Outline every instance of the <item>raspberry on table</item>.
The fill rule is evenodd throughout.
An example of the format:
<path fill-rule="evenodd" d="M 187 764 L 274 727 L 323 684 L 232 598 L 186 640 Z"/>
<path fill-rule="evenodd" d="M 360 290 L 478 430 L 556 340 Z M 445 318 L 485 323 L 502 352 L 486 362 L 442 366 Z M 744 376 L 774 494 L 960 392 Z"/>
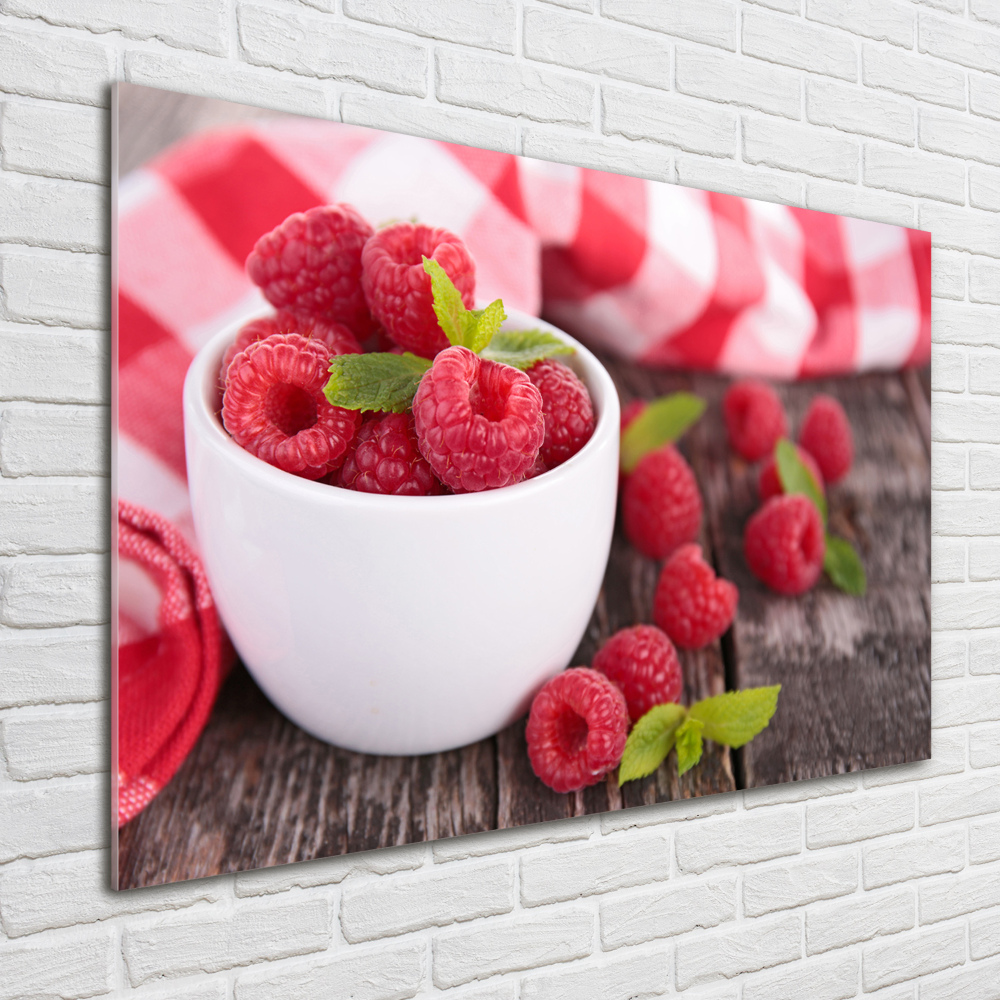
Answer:
<path fill-rule="evenodd" d="M 778 473 L 776 461 L 772 455 L 761 468 L 758 479 L 758 492 L 761 503 L 773 496 L 780 495 L 784 493 Z M 813 476 L 820 491 L 824 491 L 825 482 L 823 475 L 811 454 L 800 447 L 795 447 L 800 460 Z"/>
<path fill-rule="evenodd" d="M 820 515 L 814 504 L 804 496 L 795 494 L 771 497 L 748 521 L 744 534 L 744 551 L 748 566 L 756 577 L 777 592 L 788 595 L 801 594 L 813 586 L 821 573 L 825 552 L 825 537 Z"/>
<path fill-rule="evenodd" d="M 329 355 L 327 346 L 317 339 L 309 339 L 297 334 L 276 334 L 251 344 L 234 358 L 228 369 L 222 416 L 225 428 L 240 446 L 267 463 L 307 479 L 316 480 L 339 467 L 361 421 L 360 412 L 329 405 L 323 391 L 328 378 Z"/>
<path fill-rule="evenodd" d="M 412 415 L 407 413 L 379 413 L 364 420 L 355 440 L 349 448 L 339 474 L 338 485 L 361 492 L 415 496 L 440 495 L 444 490 L 419 450 Z"/>
<path fill-rule="evenodd" d="M 483 359 L 465 347 L 453 346 L 437 354 L 432 367 L 423 375 L 411 406 L 420 450 L 440 480 L 455 491 L 472 492 L 503 487 L 521 481 L 534 466 L 544 437 L 541 394 L 526 375 L 512 367 Z"/>
<path fill-rule="evenodd" d="M 787 418 L 780 399 L 771 387 L 760 381 L 749 379 L 733 383 L 726 392 L 723 399 L 723 413 L 730 445 L 747 461 L 756 461 L 771 453 L 778 439 L 787 434 Z"/>
<path fill-rule="evenodd" d="M 631 722 L 635 722 L 656 705 L 671 702 L 679 702 L 683 687 L 683 677 L 676 650 L 668 637 L 661 629 L 651 625 L 642 624 L 619 630 L 606 641 L 594 657 L 591 667 L 605 675 L 621 689 L 625 697 Z"/>
<path fill-rule="evenodd" d="M 362 249 L 374 230 L 351 205 L 343 204 L 315 207 L 303 213 L 295 213 L 258 240 L 246 263 L 248 275 L 276 308 L 323 317 L 345 325 L 362 341 L 375 329 L 360 283 Z"/>
<path fill-rule="evenodd" d="M 698 534 L 702 517 L 702 500 L 693 471 L 673 445 L 666 445 L 645 454 L 625 481 L 622 496 L 622 514 L 625 533 L 634 546 L 653 560 L 666 558 L 681 544 L 692 541 Z"/>
<path fill-rule="evenodd" d="M 717 578 L 714 569 L 704 561 L 701 547 L 695 543 L 679 547 L 663 567 L 654 597 L 653 616 L 655 622 L 680 648 L 695 649 L 704 647 L 722 635 L 729 627 L 734 617 L 738 599 L 738 589 L 730 581 Z"/>
<path fill-rule="evenodd" d="M 430 277 L 424 270 L 422 257 L 433 259 L 444 269 L 459 292 L 466 309 L 474 306 L 475 268 L 473 260 L 460 237 L 445 229 L 406 222 L 401 222 L 380 229 L 366 242 L 362 255 L 361 281 L 364 295 L 372 314 L 383 326 L 389 337 L 403 349 L 429 358 L 450 345 L 440 326 L 434 311 Z"/>
<path fill-rule="evenodd" d="M 596 783 L 620 762 L 627 738 L 629 718 L 625 697 L 616 685 L 603 674 L 590 668 L 573 667 L 557 675 L 545 684 L 533 701 L 526 729 L 526 737 L 529 757 L 534 773 L 548 786 L 558 793 L 573 792 Z"/>
<path fill-rule="evenodd" d="M 578 452 L 594 433 L 595 419 L 591 398 L 585 385 L 567 365 L 553 359 L 543 359 L 527 370 L 528 377 L 541 393 L 545 432 L 540 454 L 548 469 L 556 467 Z"/>
<path fill-rule="evenodd" d="M 830 396 L 821 394 L 813 398 L 801 425 L 798 443 L 815 459 L 827 483 L 834 483 L 841 479 L 849 470 L 853 462 L 853 436 L 845 411 L 839 402 Z"/>

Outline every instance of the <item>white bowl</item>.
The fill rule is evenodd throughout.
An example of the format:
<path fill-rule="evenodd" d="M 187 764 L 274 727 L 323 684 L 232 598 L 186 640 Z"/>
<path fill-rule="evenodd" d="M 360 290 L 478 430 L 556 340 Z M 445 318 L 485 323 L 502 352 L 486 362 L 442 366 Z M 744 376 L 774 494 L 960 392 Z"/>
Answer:
<path fill-rule="evenodd" d="M 266 464 L 236 445 L 214 414 L 217 372 L 225 347 L 235 338 L 237 326 L 219 333 L 197 354 L 186 376 L 183 404 L 188 476 L 194 522 L 203 562 L 222 620 L 244 663 L 266 694 L 287 717 L 321 739 L 358 752 L 411 755 L 443 751 L 491 736 L 523 713 L 542 683 L 569 664 L 591 615 L 605 572 L 615 514 L 620 416 L 617 393 L 608 372 L 587 349 L 557 329 L 527 316 L 513 315 L 508 328 L 543 327 L 577 347 L 568 362 L 589 387 L 597 415 L 595 433 L 582 450 L 558 468 L 516 486 L 475 494 L 422 497 L 371 495 L 307 481 Z"/>

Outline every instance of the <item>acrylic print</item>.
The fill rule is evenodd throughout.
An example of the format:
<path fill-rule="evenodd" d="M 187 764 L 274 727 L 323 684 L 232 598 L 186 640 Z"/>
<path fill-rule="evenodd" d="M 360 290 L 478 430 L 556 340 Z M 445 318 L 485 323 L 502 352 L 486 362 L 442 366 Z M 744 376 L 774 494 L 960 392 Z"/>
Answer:
<path fill-rule="evenodd" d="M 115 327 L 115 788 L 118 887 L 128 888 L 466 835 L 924 759 L 929 756 L 929 234 L 658 182 L 120 84 L 116 92 Z"/>

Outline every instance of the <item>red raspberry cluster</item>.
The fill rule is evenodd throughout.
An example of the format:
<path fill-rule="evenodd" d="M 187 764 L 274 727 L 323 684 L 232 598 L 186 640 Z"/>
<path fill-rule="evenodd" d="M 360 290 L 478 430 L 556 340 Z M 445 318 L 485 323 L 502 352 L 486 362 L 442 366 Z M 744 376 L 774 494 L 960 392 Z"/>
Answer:
<path fill-rule="evenodd" d="M 337 203 L 294 214 L 258 240 L 247 261 L 247 272 L 278 312 L 246 324 L 224 354 L 219 374 L 223 424 L 240 446 L 282 470 L 347 489 L 401 495 L 431 495 L 501 488 L 538 475 L 566 461 L 588 441 L 596 425 L 590 395 L 581 380 L 563 363 L 546 358 L 525 371 L 482 358 L 463 347 L 451 347 L 435 312 L 431 279 L 424 266 L 425 257 L 441 266 L 467 310 L 474 306 L 475 264 L 462 239 L 448 230 L 409 222 L 391 224 L 376 231 L 352 206 Z M 373 413 L 362 422 L 361 412 L 331 405 L 324 396 L 331 357 L 363 353 L 362 343 L 376 351 L 410 352 L 433 360 L 407 413 Z"/>

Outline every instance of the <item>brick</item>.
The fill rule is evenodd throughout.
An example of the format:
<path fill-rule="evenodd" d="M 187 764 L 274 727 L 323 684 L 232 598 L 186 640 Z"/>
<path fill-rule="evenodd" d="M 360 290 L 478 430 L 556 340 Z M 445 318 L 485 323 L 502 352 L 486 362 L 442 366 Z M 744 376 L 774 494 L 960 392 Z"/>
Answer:
<path fill-rule="evenodd" d="M 997 225 L 995 214 L 940 204 L 921 204 L 919 211 L 919 228 L 931 230 L 933 246 L 967 251 L 971 253 L 1000 258 L 1000 229 Z"/>
<path fill-rule="evenodd" d="M 521 149 L 524 156 L 545 160 L 573 164 L 588 168 L 645 177 L 655 180 L 670 180 L 672 159 L 670 152 L 655 142 L 635 142 L 583 132 L 577 129 L 562 129 L 525 123 L 521 128 Z"/>
<path fill-rule="evenodd" d="M 966 352 L 961 349 L 952 349 L 933 344 L 932 349 L 932 390 L 937 391 L 943 391 L 961 393 L 965 391 L 966 385 Z"/>
<path fill-rule="evenodd" d="M 614 959 L 599 965 L 584 965 L 572 970 L 526 977 L 520 981 L 520 1000 L 577 1000 L 586 996 L 599 997 L 603 1000 L 632 1000 L 636 998 L 662 995 L 669 990 L 669 957 L 666 952 L 657 952 Z"/>
<path fill-rule="evenodd" d="M 919 818 L 921 826 L 925 826 L 992 812 L 1000 812 L 1000 785 L 994 775 L 959 779 L 931 788 L 919 789 Z"/>
<path fill-rule="evenodd" d="M 828 80 L 809 77 L 806 81 L 806 117 L 814 124 L 831 126 L 842 131 L 858 133 L 912 146 L 916 137 L 915 116 L 911 105 L 897 98 L 876 93 L 859 86 L 851 86 Z"/>
<path fill-rule="evenodd" d="M 512 54 L 515 50 L 517 23 L 517 10 L 514 0 L 481 0 L 471 3 L 466 0 L 447 0 L 430 5 L 419 4 L 413 5 L 400 4 L 394 0 L 344 0 L 343 11 L 347 17 L 371 23 L 383 25 L 429 38 L 440 39 Z"/>
<path fill-rule="evenodd" d="M 801 12 L 802 0 L 750 0 L 748 1 L 764 7 L 788 13 L 798 14 Z"/>
<path fill-rule="evenodd" d="M 889 941 L 870 944 L 864 947 L 862 953 L 862 985 L 866 992 L 909 980 L 960 964 L 965 960 L 965 927 L 951 927 L 935 931 L 923 930 L 918 934 L 896 937 Z"/>
<path fill-rule="evenodd" d="M 671 86 L 671 72 L 669 46 L 664 38 L 645 32 L 637 32 L 600 19 L 570 16 L 550 9 L 525 9 L 523 27 L 523 51 L 526 58 L 565 67 L 669 90 Z"/>
<path fill-rule="evenodd" d="M 946 19 L 927 13 L 920 13 L 918 50 L 947 61 L 993 73 L 1000 73 L 1000 35 L 971 23 L 952 19 Z"/>
<path fill-rule="evenodd" d="M 244 903 L 231 912 L 225 911 L 177 915 L 125 928 L 122 949 L 128 980 L 133 987 L 158 977 L 175 977 L 198 972 L 213 972 L 261 961 L 269 961 L 325 950 L 331 942 L 331 919 L 328 901 L 321 899 L 311 899 L 288 905 Z"/>
<path fill-rule="evenodd" d="M 4 666 L 0 673 L 0 708 L 47 703 L 89 702 L 108 697 L 107 667 L 109 648 L 105 628 L 71 628 L 63 630 L 0 630 L 0 661 Z"/>
<path fill-rule="evenodd" d="M 742 52 L 747 55 L 802 70 L 852 81 L 857 80 L 857 52 L 855 43 L 841 34 L 803 21 L 766 13 L 748 8 L 744 10 L 742 26 Z"/>
<path fill-rule="evenodd" d="M 961 627 L 960 623 L 969 628 L 984 628 L 1000 626 L 1000 610 L 997 599 L 1000 593 L 992 584 L 962 584 L 958 585 L 938 584 L 932 586 L 932 629 Z M 945 499 L 951 495 L 945 494 Z"/>
<path fill-rule="evenodd" d="M 926 876 L 957 871 L 964 867 L 965 849 L 965 835 L 962 829 L 950 829 L 933 833 L 895 839 L 864 846 L 862 861 L 864 889 L 871 889 Z"/>
<path fill-rule="evenodd" d="M 973 822 L 968 825 L 969 843 L 969 862 L 973 865 L 985 864 L 994 861 L 1000 861 L 1000 821 L 993 819 L 980 822 Z"/>
<path fill-rule="evenodd" d="M 932 724 L 936 727 L 954 726 L 996 721 L 996 706 L 1000 697 L 1000 678 L 989 677 L 963 681 L 943 682 L 936 686 L 932 703 Z"/>
<path fill-rule="evenodd" d="M 966 451 L 964 447 L 944 444 L 933 442 L 932 447 L 932 490 L 960 490 L 965 488 L 966 472 Z"/>
<path fill-rule="evenodd" d="M 797 916 L 786 916 L 778 919 L 747 920 L 735 930 L 715 931 L 682 939 L 678 942 L 676 950 L 676 984 L 681 991 L 692 986 L 724 978 L 730 978 L 789 962 L 801 957 L 802 919 Z"/>
<path fill-rule="evenodd" d="M 834 801 L 808 804 L 806 811 L 806 841 L 809 848 L 818 848 L 844 844 L 912 829 L 915 821 L 915 805 L 913 793 L 907 789 L 872 795 L 861 794 Z"/>
<path fill-rule="evenodd" d="M 961 773 L 965 768 L 965 740 L 964 733 L 960 731 L 936 729 L 931 732 L 931 759 L 894 766 L 869 770 L 862 773 L 863 784 L 865 788 L 872 788 L 905 782 L 921 781 L 950 774 Z M 937 644 L 937 633 L 934 638 L 934 644 Z"/>
<path fill-rule="evenodd" d="M 108 154 L 106 137 L 109 127 L 107 112 L 80 106 L 70 106 L 22 101 L 5 101 L 0 110 L 0 161 L 6 170 L 104 184 L 109 182 L 107 166 Z"/>
<path fill-rule="evenodd" d="M 959 677 L 965 674 L 967 657 L 967 643 L 964 635 L 944 635 L 938 634 L 933 637 L 932 646 L 932 679 L 936 680 L 952 677 Z"/>
<path fill-rule="evenodd" d="M 340 117 L 343 122 L 469 145 L 511 153 L 515 152 L 517 127 L 514 121 L 439 105 L 432 105 L 413 99 L 363 91 L 349 91 L 340 98 Z"/>
<path fill-rule="evenodd" d="M 827 854 L 804 861 L 799 861 L 748 871 L 744 877 L 743 892 L 743 913 L 751 917 L 800 906 L 819 900 L 832 898 L 854 892 L 858 885 L 858 857 L 854 850 Z"/>
<path fill-rule="evenodd" d="M 965 256 L 944 250 L 932 249 L 932 284 L 931 288 L 932 296 L 961 300 L 965 298 L 966 290 L 966 278 Z"/>
<path fill-rule="evenodd" d="M 1000 579 L 1000 540 L 983 540 L 974 542 L 970 545 L 969 554 L 969 579 L 973 581 L 987 581 Z"/>
<path fill-rule="evenodd" d="M 354 949 L 319 960 L 300 961 L 256 969 L 241 974 L 235 979 L 234 1000 L 330 1000 L 335 997 L 350 997 L 354 1000 L 403 1000 L 415 996 L 423 979 L 424 949 L 422 945 L 409 944 L 405 946 L 380 945 L 376 948 Z"/>
<path fill-rule="evenodd" d="M 969 75 L 969 108 L 972 113 L 1000 120 L 1000 81 L 993 77 L 980 76 L 973 73 Z"/>
<path fill-rule="evenodd" d="M 984 489 L 1000 489 L 1000 449 L 985 447 L 974 447 L 969 450 L 970 486 L 973 490 Z"/>
<path fill-rule="evenodd" d="M 49 937 L 43 941 L 10 943 L 0 941 L 0 967 L 4 970 L 0 982 L 0 1000 L 63 1000 L 67 998 L 86 998 L 109 993 L 114 987 L 114 941 L 111 928 L 82 933 L 78 930 Z"/>
<path fill-rule="evenodd" d="M 798 780 L 781 784 L 744 789 L 743 796 L 745 808 L 749 810 L 771 805 L 804 801 L 825 796 L 845 794 L 858 790 L 858 774 L 839 774 L 824 778 Z"/>
<path fill-rule="evenodd" d="M 970 642 L 970 673 L 975 675 L 1000 673 L 1000 634 L 994 633 L 981 633 L 972 635 Z"/>
<path fill-rule="evenodd" d="M 953 13 L 964 13 L 966 5 L 965 0 L 917 0 L 917 2 L 925 6 L 947 11 Z"/>
<path fill-rule="evenodd" d="M 932 537 L 932 556 L 931 560 L 932 572 L 931 578 L 933 582 L 964 582 L 966 578 L 966 544 L 964 539 L 952 538 Z"/>
<path fill-rule="evenodd" d="M 515 907 L 513 862 L 506 860 L 487 865 L 463 866 L 458 869 L 383 879 L 345 888 L 341 897 L 340 918 L 344 937 L 352 943 L 403 933 L 414 930 L 510 912 Z"/>
<path fill-rule="evenodd" d="M 779 121 L 772 118 L 745 117 L 743 124 L 743 157 L 747 162 L 803 172 L 816 176 L 845 181 L 857 180 L 859 161 L 858 143 L 850 138 L 829 133 L 821 133 L 811 127 Z"/>
<path fill-rule="evenodd" d="M 108 389 L 106 371 L 108 366 L 106 337 L 91 333 L 24 326 L 0 322 L 0 398 L 37 401 L 94 403 L 105 401 Z"/>
<path fill-rule="evenodd" d="M 598 842 L 588 841 L 579 846 L 537 849 L 522 857 L 520 863 L 520 896 L 523 906 L 532 906 L 590 895 L 667 879 L 671 872 L 670 838 L 656 834 L 639 836 L 629 835 L 613 836 Z"/>
<path fill-rule="evenodd" d="M 39 17 L 48 23 L 80 28 L 96 33 L 119 31 L 127 37 L 138 39 L 155 38 L 182 48 L 192 48 L 221 55 L 227 53 L 228 10 L 223 0 L 174 0 L 169 4 L 130 2 L 107 5 L 87 0 L 4 0 L 4 12 L 27 17 Z"/>
<path fill-rule="evenodd" d="M 571 819 L 524 827 L 499 830 L 436 841 L 431 845 L 435 862 L 447 862 L 474 857 L 494 855 L 501 852 L 511 851 L 547 843 L 555 843 L 589 838 L 593 828 L 584 819 Z"/>
<path fill-rule="evenodd" d="M 82 555 L 75 558 L 36 559 L 20 559 L 9 565 L 3 573 L 3 586 L 0 592 L 0 624 L 21 628 L 103 624 L 109 617 L 105 588 L 107 557 Z"/>
<path fill-rule="evenodd" d="M 107 850 L 78 852 L 68 856 L 13 863 L 0 871 L 0 892 L 3 929 L 10 939 L 50 929 L 94 922 L 129 913 L 180 909 L 201 901 L 215 901 L 223 897 L 227 882 L 222 879 L 200 880 L 166 886 L 151 887 L 139 892 L 114 892 L 108 886 L 109 857 Z"/>
<path fill-rule="evenodd" d="M 12 320 L 77 327 L 104 329 L 108 326 L 108 259 L 95 254 L 32 250 L 28 251 L 8 251 L 0 253 L 0 277 L 5 285 L 7 317 Z"/>
<path fill-rule="evenodd" d="M 113 77 L 113 54 L 109 47 L 99 41 L 58 34 L 50 30 L 40 31 L 23 30 L 7 19 L 0 35 L 0 91 L 56 100 L 103 106 L 107 104 L 108 83 Z"/>
<path fill-rule="evenodd" d="M 656 0 L 601 0 L 601 14 L 605 17 L 626 22 L 678 37 L 735 51 L 738 13 L 736 4 L 721 0 L 699 0 L 695 3 L 675 4 L 664 4 Z"/>
<path fill-rule="evenodd" d="M 747 864 L 800 853 L 802 817 L 793 809 L 777 809 L 751 813 L 739 813 L 701 824 L 680 826 L 675 833 L 675 848 L 679 870 L 689 873 L 701 873 L 719 865 L 734 865 Z"/>
<path fill-rule="evenodd" d="M 915 21 L 913 12 L 904 5 L 883 0 L 806 0 L 806 18 L 813 20 L 879 41 L 885 41 L 909 49 L 913 45 Z"/>
<path fill-rule="evenodd" d="M 994 335 L 997 311 L 987 307 L 949 302 L 940 302 L 933 305 L 933 331 L 935 343 L 954 343 L 977 347 L 985 347 L 996 346 L 996 340 Z M 935 427 L 939 422 L 936 408 L 933 416 Z"/>
<path fill-rule="evenodd" d="M 972 397 L 935 397 L 933 404 L 933 433 L 936 440 L 956 441 L 962 438 L 985 443 L 1000 443 L 1000 400 L 993 396 L 980 394 Z M 955 505 L 956 498 L 942 499 L 946 505 Z M 966 335 L 971 338 L 977 334 L 975 328 L 971 328 Z M 946 534 L 946 529 L 940 528 L 935 523 L 935 530 Z M 961 425 L 961 413 L 964 413 L 964 434 Z M 975 502 L 987 498 L 970 498 Z M 956 336 L 963 335 L 956 331 Z"/>
<path fill-rule="evenodd" d="M 1000 212 L 1000 170 L 971 163 L 969 167 L 969 203 L 975 207 L 995 212 Z"/>
<path fill-rule="evenodd" d="M 806 951 L 810 956 L 869 940 L 877 936 L 897 933 L 915 927 L 915 897 L 912 888 L 897 888 L 882 892 L 865 892 L 830 905 L 808 908 L 805 918 Z"/>
<path fill-rule="evenodd" d="M 330 98 L 322 85 L 313 84 L 270 68 L 233 64 L 230 60 L 186 53 L 133 49 L 125 52 L 125 79 L 134 84 L 173 90 L 300 114 L 327 117 Z"/>
<path fill-rule="evenodd" d="M 104 516 L 107 502 L 107 486 L 99 480 L 57 481 L 50 482 L 26 479 L 22 481 L 0 481 L 0 554 L 11 555 L 30 553 L 60 554 L 86 552 L 106 548 L 108 531 Z"/>
<path fill-rule="evenodd" d="M 601 941 L 605 951 L 635 945 L 656 939 L 670 938 L 699 928 L 710 928 L 735 918 L 737 910 L 737 885 L 735 873 L 723 876 L 684 879 L 649 890 L 628 894 L 617 894 L 602 901 L 600 911 Z"/>
<path fill-rule="evenodd" d="M 921 925 L 931 924 L 987 908 L 1000 906 L 1000 870 L 985 871 L 978 869 L 957 874 L 934 877 L 918 886 L 918 912 Z"/>
<path fill-rule="evenodd" d="M 107 706 L 75 706 L 69 711 L 39 713 L 32 710 L 9 715 L 0 722 L 1 739 L 9 776 L 20 781 L 106 771 L 110 761 L 110 747 L 105 738 L 108 727 Z"/>
<path fill-rule="evenodd" d="M 237 12 L 240 43 L 247 60 L 253 64 L 288 70 L 306 76 L 352 80 L 380 90 L 419 96 L 425 96 L 428 55 L 426 48 L 367 30 L 356 29 L 330 19 L 292 11 L 241 4 Z"/>
<path fill-rule="evenodd" d="M 1000 165 L 1000 125 L 979 121 L 968 116 L 933 108 L 920 108 L 918 112 L 918 144 L 925 149 L 965 159 L 977 160 L 989 164 Z"/>
<path fill-rule="evenodd" d="M 969 5 L 969 11 L 972 16 L 977 19 L 996 26 L 1000 26 L 1000 4 L 995 0 L 970 0 Z"/>
<path fill-rule="evenodd" d="M 602 131 L 636 140 L 646 139 L 664 143 L 692 152 L 704 153 L 714 156 L 733 156 L 736 149 L 736 115 L 728 109 L 707 107 L 701 102 L 666 95 L 622 90 L 609 85 L 602 87 Z"/>
<path fill-rule="evenodd" d="M 50 406 L 21 405 L 5 407 L 0 415 L 0 467 L 5 477 L 36 476 L 93 476 L 105 474 L 109 464 L 107 443 L 109 414 L 106 407 Z"/>
<path fill-rule="evenodd" d="M 793 204 L 802 204 L 802 183 L 798 178 L 761 168 L 750 168 L 733 162 L 706 157 L 698 157 L 693 155 L 678 156 L 675 166 L 678 181 L 684 185 L 766 201 Z"/>
<path fill-rule="evenodd" d="M 1000 305 L 1000 263 L 979 257 L 972 257 L 969 261 L 969 299 L 974 302 L 986 303 Z"/>
<path fill-rule="evenodd" d="M 540 916 L 519 914 L 517 919 L 492 920 L 473 928 L 442 933 L 433 942 L 433 982 L 442 989 L 500 973 L 517 971 L 570 961 L 591 954 L 594 926 L 594 915 L 586 910 L 561 908 L 555 912 Z"/>
<path fill-rule="evenodd" d="M 934 104 L 963 110 L 966 105 L 966 91 L 964 74 L 961 70 L 914 55 L 890 49 L 883 49 L 867 43 L 862 46 L 862 81 L 865 86 L 888 90 Z"/>
<path fill-rule="evenodd" d="M 866 219 L 893 225 L 913 226 L 914 206 L 912 202 L 900 197 L 893 197 L 867 190 L 857 185 L 838 185 L 810 182 L 806 185 L 806 205 L 811 209 Z"/>
<path fill-rule="evenodd" d="M 593 116 L 593 84 L 575 77 L 542 69 L 527 63 L 476 55 L 456 50 L 438 50 L 436 57 L 435 87 L 438 98 L 445 103 L 508 115 L 521 116 L 540 121 L 570 124 L 589 124 Z"/>
<path fill-rule="evenodd" d="M 918 197 L 927 197 L 962 205 L 965 201 L 965 166 L 960 162 L 941 157 L 935 157 L 871 143 L 867 143 L 864 150 L 863 183 L 872 187 L 882 188 Z"/>
<path fill-rule="evenodd" d="M 1000 913 L 994 912 L 970 921 L 970 954 L 973 960 L 980 960 L 1000 954 Z"/>
<path fill-rule="evenodd" d="M 778 997 L 802 996 L 814 1000 L 846 1000 L 856 996 L 860 964 L 857 954 L 797 963 L 789 968 L 757 975 L 746 980 L 743 986 L 743 1000 L 774 1000 Z"/>
<path fill-rule="evenodd" d="M 801 85 L 797 74 L 787 70 L 704 49 L 692 49 L 678 48 L 676 55 L 676 88 L 682 93 L 719 102 L 740 104 L 773 114 L 795 119 L 800 118 L 801 102 Z"/>
<path fill-rule="evenodd" d="M 88 850 L 103 846 L 107 835 L 105 818 L 107 783 L 96 775 L 65 780 L 58 779 L 40 786 L 0 785 L 0 813 L 5 818 L 0 827 L 0 863 L 22 858 L 32 858 L 72 851 Z"/>
<path fill-rule="evenodd" d="M 995 986 L 1000 979 L 1000 963 L 988 963 L 984 966 L 971 965 L 932 979 L 920 982 L 919 989 L 920 1000 L 989 1000 L 997 995 Z"/>

